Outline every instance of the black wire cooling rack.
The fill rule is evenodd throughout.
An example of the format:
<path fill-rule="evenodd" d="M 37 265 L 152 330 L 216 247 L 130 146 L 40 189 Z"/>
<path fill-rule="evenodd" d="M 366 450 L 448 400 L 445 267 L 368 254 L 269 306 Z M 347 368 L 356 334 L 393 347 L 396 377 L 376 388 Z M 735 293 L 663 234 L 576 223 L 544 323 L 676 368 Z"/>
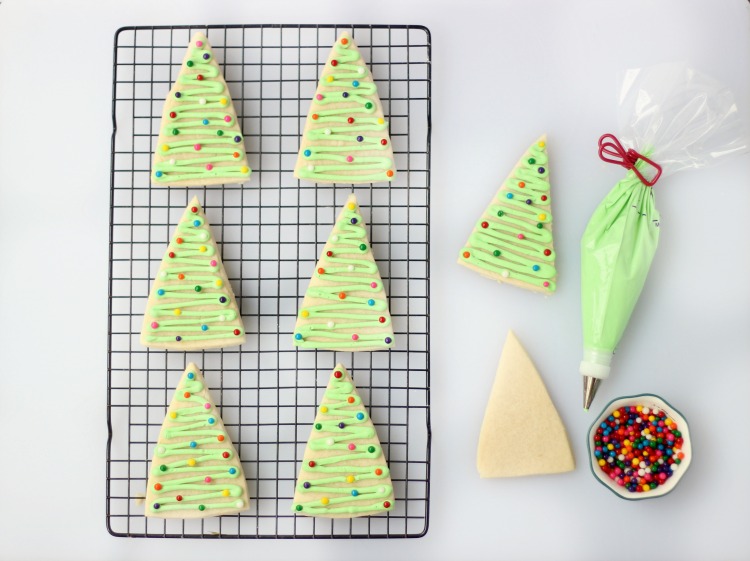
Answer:
<path fill-rule="evenodd" d="M 245 26 L 126 27 L 116 32 L 114 50 L 108 367 L 107 526 L 112 535 L 134 537 L 265 538 L 420 537 L 428 530 L 430 431 L 429 400 L 429 228 L 431 51 L 429 30 L 419 26 L 307 25 L 249 25 Z M 201 368 L 241 458 L 252 500 L 250 509 L 242 514 L 198 520 L 145 519 L 143 500 L 152 453 L 169 402 L 186 364 L 193 361 Z M 292 177 L 299 140 L 321 68 L 340 30 L 351 32 L 374 76 L 390 127 L 398 174 L 394 183 L 365 186 L 307 184 Z M 349 368 L 375 423 L 391 469 L 396 499 L 396 509 L 381 516 L 337 520 L 299 517 L 290 512 L 296 477 L 319 400 L 337 361 Z M 245 323 L 248 341 L 241 347 L 191 353 L 146 349 L 139 344 L 140 326 L 151 283 L 178 219 L 194 194 L 200 198 L 216 238 Z M 178 72 L 186 48 L 194 31 L 206 33 L 220 62 L 240 119 L 253 174 L 248 184 L 205 188 L 151 187 L 150 163 L 159 128 L 163 102 Z M 291 341 L 297 311 L 319 253 L 341 206 L 350 192 L 355 192 L 368 224 L 370 240 L 388 293 L 397 346 L 388 352 L 354 353 L 296 350 Z"/>

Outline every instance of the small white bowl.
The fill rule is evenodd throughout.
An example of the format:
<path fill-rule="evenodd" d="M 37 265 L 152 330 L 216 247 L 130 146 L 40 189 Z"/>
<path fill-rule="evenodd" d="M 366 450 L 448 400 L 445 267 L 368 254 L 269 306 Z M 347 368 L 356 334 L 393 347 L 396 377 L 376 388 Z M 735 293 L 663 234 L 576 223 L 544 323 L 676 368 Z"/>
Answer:
<path fill-rule="evenodd" d="M 675 487 L 689 467 L 692 457 L 692 451 L 688 425 L 681 413 L 660 397 L 652 394 L 641 394 L 632 396 L 626 396 L 615 399 L 606 405 L 589 430 L 587 441 L 591 471 L 599 482 L 619 497 L 629 500 L 640 500 L 661 497 L 671 492 Z M 625 406 L 636 406 L 641 405 L 650 409 L 656 408 L 664 411 L 676 422 L 683 441 L 681 450 L 684 454 L 678 469 L 667 479 L 665 483 L 647 492 L 631 492 L 624 486 L 620 486 L 600 468 L 595 452 L 594 438 L 598 427 L 613 411 Z"/>

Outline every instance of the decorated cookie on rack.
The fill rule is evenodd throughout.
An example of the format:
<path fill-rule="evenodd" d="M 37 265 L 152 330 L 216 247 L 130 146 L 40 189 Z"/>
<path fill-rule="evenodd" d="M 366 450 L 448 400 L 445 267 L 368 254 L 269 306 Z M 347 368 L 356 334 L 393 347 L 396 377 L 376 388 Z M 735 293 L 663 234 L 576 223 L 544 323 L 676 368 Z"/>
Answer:
<path fill-rule="evenodd" d="M 555 291 L 557 275 L 553 242 L 549 171 L 546 144 L 546 135 L 532 145 L 518 162 L 476 224 L 466 244 L 461 250 L 458 263 L 491 279 L 547 294 Z"/>
<path fill-rule="evenodd" d="M 193 35 L 176 81 L 165 100 L 158 141 L 153 159 L 151 178 L 154 185 L 177 186 L 198 186 L 245 182 L 251 174 L 246 155 L 243 137 L 231 96 L 219 66 L 206 36 L 200 32 Z"/>
<path fill-rule="evenodd" d="M 390 348 L 394 343 L 394 334 L 384 285 L 367 236 L 366 226 L 355 196 L 351 194 L 339 215 L 318 262 L 298 313 L 294 334 L 294 345 L 302 348 L 341 351 L 372 351 Z"/>
<path fill-rule="evenodd" d="M 342 365 L 338 363 L 333 372 L 318 411 L 300 470 L 292 507 L 293 512 L 305 516 L 336 518 L 350 518 L 384 513 L 394 508 L 394 494 L 388 466 L 373 423 L 348 372 Z"/>
<path fill-rule="evenodd" d="M 209 225 L 196 196 L 187 207 L 174 233 L 153 284 L 146 308 L 141 334 L 141 342 L 144 346 L 186 351 L 239 345 L 245 342 L 245 332 L 235 298 Z"/>
<path fill-rule="evenodd" d="M 507 337 L 488 402 L 480 434 L 477 458 L 478 470 L 482 478 L 507 477 L 570 472 L 575 468 L 575 462 L 565 428 L 538 372 L 530 358 L 512 330 Z"/>
<path fill-rule="evenodd" d="M 249 502 L 246 482 L 240 460 L 207 388 L 201 373 L 195 364 L 190 363 L 183 374 L 164 420 L 155 449 L 147 486 L 145 513 L 147 517 L 172 518 L 200 518 L 238 513 L 248 508 Z"/>
<path fill-rule="evenodd" d="M 349 34 L 343 32 L 334 45 L 323 70 L 307 118 L 294 173 L 295 177 L 321 183 L 344 183 L 353 184 L 392 181 L 396 173 L 388 126 L 375 83 L 355 43 Z"/>

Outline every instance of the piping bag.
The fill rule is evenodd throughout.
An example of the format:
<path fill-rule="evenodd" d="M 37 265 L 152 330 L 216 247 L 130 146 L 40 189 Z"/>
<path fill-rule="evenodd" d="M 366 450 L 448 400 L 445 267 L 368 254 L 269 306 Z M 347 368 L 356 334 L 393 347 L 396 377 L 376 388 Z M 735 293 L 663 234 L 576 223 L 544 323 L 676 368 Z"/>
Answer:
<path fill-rule="evenodd" d="M 655 204 L 654 186 L 659 179 L 684 169 L 705 167 L 723 160 L 728 156 L 746 152 L 750 143 L 731 91 L 715 80 L 681 63 L 626 70 L 619 91 L 620 135 L 604 134 L 599 141 L 599 155 L 605 161 L 623 166 L 628 170 L 593 213 L 581 240 L 582 314 L 584 349 L 580 368 L 584 389 L 584 409 L 588 410 L 601 381 L 609 376 L 612 358 L 642 291 L 658 245 L 661 218 Z"/>

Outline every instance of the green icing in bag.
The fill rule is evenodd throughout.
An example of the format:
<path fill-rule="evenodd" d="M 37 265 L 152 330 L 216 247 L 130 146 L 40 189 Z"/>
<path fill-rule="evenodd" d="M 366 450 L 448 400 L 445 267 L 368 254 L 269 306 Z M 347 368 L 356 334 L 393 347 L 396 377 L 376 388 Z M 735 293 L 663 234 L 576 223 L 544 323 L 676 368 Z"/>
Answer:
<path fill-rule="evenodd" d="M 582 304 L 584 347 L 584 358 L 581 364 L 581 374 L 595 378 L 604 378 L 608 377 L 611 357 L 625 330 L 645 282 L 658 244 L 660 216 L 655 206 L 652 188 L 643 184 L 631 170 L 611 191 L 594 212 L 581 240 Z"/>

